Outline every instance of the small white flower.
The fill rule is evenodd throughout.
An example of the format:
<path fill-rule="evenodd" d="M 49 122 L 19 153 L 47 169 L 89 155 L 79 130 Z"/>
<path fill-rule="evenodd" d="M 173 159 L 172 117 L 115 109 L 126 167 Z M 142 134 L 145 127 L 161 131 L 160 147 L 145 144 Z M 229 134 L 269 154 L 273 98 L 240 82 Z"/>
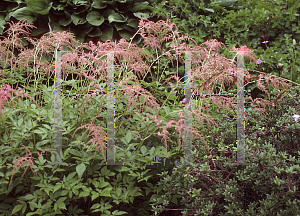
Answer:
<path fill-rule="evenodd" d="M 300 116 L 300 115 L 294 114 L 293 116 L 295 119 L 295 121 L 298 121 L 298 119 Z"/>

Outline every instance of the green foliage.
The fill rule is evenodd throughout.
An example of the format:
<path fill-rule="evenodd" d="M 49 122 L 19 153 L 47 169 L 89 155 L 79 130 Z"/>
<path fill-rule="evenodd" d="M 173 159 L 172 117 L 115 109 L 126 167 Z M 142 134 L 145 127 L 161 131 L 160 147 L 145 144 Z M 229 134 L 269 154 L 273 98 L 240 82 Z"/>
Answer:
<path fill-rule="evenodd" d="M 245 153 L 246 163 L 251 163 L 255 165 L 238 166 L 225 163 L 234 163 L 235 157 L 232 150 L 236 151 L 235 145 L 236 130 L 235 126 L 236 118 L 223 112 L 217 112 L 219 127 L 213 126 L 211 130 L 205 132 L 208 143 L 211 149 L 212 161 L 209 161 L 207 156 L 202 152 L 203 146 L 200 142 L 196 144 L 196 148 L 193 152 L 193 161 L 200 161 L 202 165 L 184 166 L 179 164 L 171 175 L 166 172 L 160 173 L 161 179 L 157 186 L 163 186 L 164 194 L 161 199 L 157 199 L 150 202 L 156 213 L 166 213 L 162 209 L 171 209 L 181 207 L 189 210 L 181 211 L 182 215 L 188 215 L 188 213 L 195 215 L 207 215 L 211 213 L 219 215 L 277 215 L 298 215 L 300 199 L 298 190 L 299 186 L 298 175 L 300 168 L 300 151 L 299 147 L 300 139 L 300 123 L 295 121 L 293 115 L 300 105 L 300 87 L 286 92 L 279 101 L 276 108 L 267 109 L 267 113 L 263 115 L 258 113 L 257 109 L 252 108 L 246 109 L 245 146 Z M 273 99 L 279 93 L 274 90 L 272 94 Z M 171 202 L 175 197 L 180 198 L 177 202 Z"/>
<path fill-rule="evenodd" d="M 253 63 L 244 66 L 250 70 L 256 70 L 288 79 L 300 84 L 299 63 L 295 59 L 299 59 L 299 48 L 300 32 L 297 24 L 299 17 L 299 10 L 300 6 L 299 1 L 295 0 L 287 1 L 273 1 L 269 2 L 254 0 L 256 1 L 243 1 L 239 0 L 235 1 L 210 1 L 206 2 L 200 1 L 189 1 L 173 0 L 169 2 L 165 1 L 160 1 L 154 4 L 155 9 L 152 14 L 164 20 L 169 19 L 170 23 L 175 23 L 179 32 L 186 36 L 190 36 L 199 44 L 211 39 L 216 39 L 224 43 L 228 49 L 224 51 L 223 56 L 228 56 L 228 50 L 235 46 L 241 46 L 245 45 L 250 49 L 254 51 L 258 59 L 262 60 L 262 64 L 255 67 Z M 262 41 L 270 41 L 263 45 Z M 295 46 L 293 46 L 293 39 L 295 39 Z M 278 67 L 279 62 L 283 67 Z M 293 73 L 293 79 L 291 78 Z"/>

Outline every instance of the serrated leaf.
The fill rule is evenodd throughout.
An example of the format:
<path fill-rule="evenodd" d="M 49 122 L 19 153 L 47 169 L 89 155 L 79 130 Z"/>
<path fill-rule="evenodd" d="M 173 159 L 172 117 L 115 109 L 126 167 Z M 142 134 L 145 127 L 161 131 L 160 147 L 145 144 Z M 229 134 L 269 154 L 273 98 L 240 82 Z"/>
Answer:
<path fill-rule="evenodd" d="M 86 168 L 85 164 L 83 163 L 81 164 L 76 166 L 76 171 L 80 179 L 82 176 L 82 175 L 84 172 Z"/>

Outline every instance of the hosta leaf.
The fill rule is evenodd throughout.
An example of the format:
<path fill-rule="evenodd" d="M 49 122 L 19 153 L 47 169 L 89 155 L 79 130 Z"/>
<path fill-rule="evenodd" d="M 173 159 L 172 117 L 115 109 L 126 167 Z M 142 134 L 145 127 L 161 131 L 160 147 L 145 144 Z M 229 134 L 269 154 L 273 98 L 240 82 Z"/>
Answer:
<path fill-rule="evenodd" d="M 22 20 L 20 19 L 25 18 L 27 19 L 29 23 L 34 23 L 37 19 L 37 18 L 34 13 L 31 9 L 27 7 L 23 7 L 23 8 L 18 9 L 15 11 L 11 13 L 11 17 L 12 16 L 18 20 Z"/>
<path fill-rule="evenodd" d="M 101 16 L 99 12 L 95 11 L 92 11 L 88 13 L 86 19 L 91 25 L 96 26 L 100 26 L 104 21 L 105 20 L 103 16 Z"/>
<path fill-rule="evenodd" d="M 108 18 L 109 23 L 114 22 L 124 22 L 126 21 L 125 17 L 121 14 L 115 13 L 113 13 L 109 15 Z"/>

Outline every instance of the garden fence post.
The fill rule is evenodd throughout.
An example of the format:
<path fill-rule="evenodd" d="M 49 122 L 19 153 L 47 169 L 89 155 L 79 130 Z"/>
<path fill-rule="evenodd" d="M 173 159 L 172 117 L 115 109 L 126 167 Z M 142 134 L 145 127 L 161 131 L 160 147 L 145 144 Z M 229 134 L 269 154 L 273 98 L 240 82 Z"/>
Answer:
<path fill-rule="evenodd" d="M 237 61 L 237 157 L 237 164 L 244 164 L 245 162 L 245 147 L 244 143 L 245 129 L 245 117 L 244 112 L 245 114 L 244 100 L 245 96 L 244 79 L 245 72 L 244 67 L 244 53 L 242 52 L 238 52 Z"/>
<path fill-rule="evenodd" d="M 55 76 L 54 97 L 54 148 L 56 152 L 54 152 L 56 157 L 56 161 L 53 163 L 61 165 L 62 163 L 61 155 L 62 151 L 62 106 L 61 85 L 61 51 L 57 50 L 56 49 L 55 56 Z"/>
<path fill-rule="evenodd" d="M 237 163 L 225 163 L 225 164 L 246 165 L 255 165 L 252 163 L 245 163 L 245 110 L 244 102 L 245 98 L 245 90 L 244 86 L 245 84 L 244 79 L 245 75 L 244 62 L 244 53 L 242 52 L 249 52 L 246 50 L 241 50 L 237 51 L 229 51 L 232 52 L 237 52 L 237 125 L 236 123 L 237 131 L 236 138 L 237 143 L 236 162 Z"/>
<path fill-rule="evenodd" d="M 115 89 L 114 84 L 114 51 L 110 51 L 108 52 L 107 61 L 107 149 L 106 153 L 107 153 L 106 163 L 97 163 L 100 165 L 125 165 L 121 163 L 115 163 L 115 153 L 114 149 L 115 145 L 115 130 L 114 125 L 115 127 L 114 118 L 114 112 L 115 114 L 114 108 L 115 104 L 114 89 Z"/>
<path fill-rule="evenodd" d="M 192 56 L 191 58 L 192 53 L 190 51 L 186 51 L 185 54 L 185 78 L 184 76 L 185 83 L 185 87 L 184 91 L 185 97 L 185 101 L 184 122 L 184 126 L 185 124 L 184 133 L 184 156 L 185 162 L 183 163 L 187 165 L 192 163 L 192 112 L 192 107 L 191 86 L 191 68 Z"/>
<path fill-rule="evenodd" d="M 107 112 L 108 116 L 107 121 L 107 151 L 106 163 L 98 163 L 101 165 L 125 165 L 121 163 L 115 163 L 114 140 L 115 133 L 114 126 L 114 106 L 115 102 L 114 93 L 114 53 L 119 51 L 104 51 L 108 52 L 107 61 Z M 61 51 L 56 50 L 55 65 L 56 65 L 55 70 L 55 76 L 54 99 L 54 148 L 56 151 L 56 160 L 54 164 L 62 165 L 62 158 L 61 160 L 62 152 L 62 103 L 61 80 Z"/>

